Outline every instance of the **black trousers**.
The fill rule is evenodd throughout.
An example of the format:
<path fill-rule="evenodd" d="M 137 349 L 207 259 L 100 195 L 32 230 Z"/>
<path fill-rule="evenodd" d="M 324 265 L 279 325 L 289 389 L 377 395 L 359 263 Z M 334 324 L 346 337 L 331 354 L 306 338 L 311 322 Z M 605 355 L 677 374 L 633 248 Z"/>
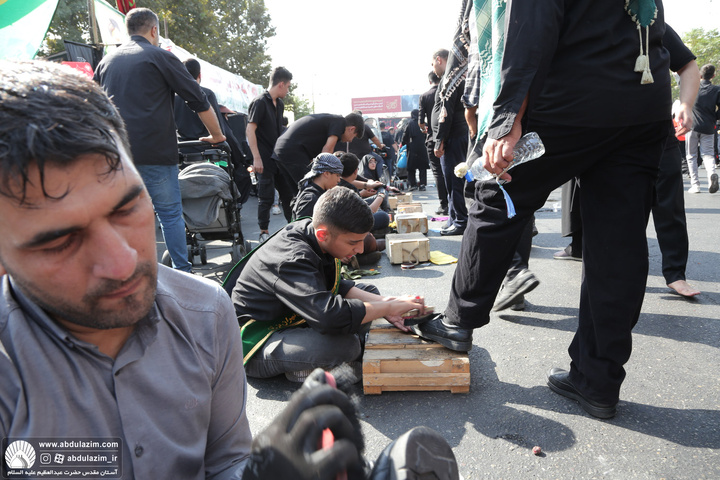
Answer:
<path fill-rule="evenodd" d="M 430 165 L 437 187 L 441 207 L 444 209 L 448 209 L 448 194 L 443 173 L 440 159 L 435 156 L 433 143 L 426 143 L 426 146 Z"/>
<path fill-rule="evenodd" d="M 292 194 L 291 198 L 295 196 L 299 192 L 298 185 L 306 173 L 310 171 L 310 168 L 313 158 L 300 152 L 298 152 L 294 155 L 286 154 L 278 158 L 274 157 L 279 168 L 285 177 L 288 185 L 291 189 Z"/>
<path fill-rule="evenodd" d="M 270 158 L 263 161 L 263 173 L 258 175 L 258 222 L 260 230 L 268 230 L 270 214 L 270 210 L 274 200 L 274 193 L 277 188 L 285 218 L 289 222 L 292 214 L 290 203 L 294 195 L 292 186 L 289 182 L 287 177 L 279 168 L 276 161 Z"/>
<path fill-rule="evenodd" d="M 568 350 L 571 358 L 570 379 L 589 398 L 608 403 L 616 402 L 625 373 L 623 366 L 631 355 L 631 331 L 638 319 L 643 300 L 648 269 L 646 227 L 654 197 L 658 165 L 669 129 L 669 120 L 631 127 L 613 128 L 591 128 L 531 123 L 528 128 L 537 132 L 545 144 L 546 152 L 543 157 L 510 170 L 514 180 L 504 186 L 514 203 L 518 215 L 508 220 L 504 197 L 495 181 L 478 182 L 466 229 L 446 311 L 448 321 L 466 328 L 478 328 L 488 323 L 490 310 L 516 250 L 522 233 L 533 213 L 543 205 L 551 191 L 576 176 L 580 178 L 583 190 L 581 200 L 584 236 L 583 243 L 583 268 L 578 329 Z"/>
<path fill-rule="evenodd" d="M 468 220 L 468 211 L 465 203 L 464 190 L 465 180 L 457 177 L 454 173 L 454 169 L 456 165 L 465 160 L 468 148 L 468 141 L 467 130 L 460 136 L 452 136 L 445 141 L 445 153 L 440 159 L 446 187 L 448 194 L 448 212 L 453 225 L 459 228 L 465 228 Z"/>
<path fill-rule="evenodd" d="M 653 219 L 659 245 L 662 255 L 662 272 L 667 284 L 680 280 L 685 280 L 685 273 L 688 257 L 689 246 L 684 201 L 684 188 L 681 168 L 683 155 L 679 149 L 677 142 L 669 142 L 668 148 L 664 150 L 660 163 L 658 180 L 656 184 L 657 196 L 657 202 L 652 209 Z"/>

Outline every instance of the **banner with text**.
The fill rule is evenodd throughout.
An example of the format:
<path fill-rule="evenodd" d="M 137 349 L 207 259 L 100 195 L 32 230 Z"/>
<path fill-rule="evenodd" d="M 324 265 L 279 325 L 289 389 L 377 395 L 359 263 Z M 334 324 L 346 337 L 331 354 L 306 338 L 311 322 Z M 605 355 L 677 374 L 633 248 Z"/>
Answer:
<path fill-rule="evenodd" d="M 354 98 L 351 100 L 352 104 L 352 110 L 360 110 L 365 115 L 391 113 L 409 112 L 419 107 L 419 95 L 403 95 L 401 96 L 392 96 L 372 97 Z"/>

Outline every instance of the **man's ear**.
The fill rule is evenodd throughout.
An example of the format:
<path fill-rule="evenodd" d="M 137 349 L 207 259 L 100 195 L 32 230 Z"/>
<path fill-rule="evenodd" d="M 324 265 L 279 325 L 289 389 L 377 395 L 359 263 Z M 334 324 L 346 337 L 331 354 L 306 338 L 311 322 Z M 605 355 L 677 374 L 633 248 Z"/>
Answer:
<path fill-rule="evenodd" d="M 326 226 L 321 224 L 316 228 L 315 233 L 317 240 L 322 243 L 327 241 L 329 237 L 330 233 L 327 227 Z"/>

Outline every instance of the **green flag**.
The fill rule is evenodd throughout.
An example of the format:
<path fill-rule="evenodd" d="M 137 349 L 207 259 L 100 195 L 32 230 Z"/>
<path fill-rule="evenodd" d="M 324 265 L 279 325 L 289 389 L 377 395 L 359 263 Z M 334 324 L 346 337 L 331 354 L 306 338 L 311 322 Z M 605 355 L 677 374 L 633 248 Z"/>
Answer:
<path fill-rule="evenodd" d="M 0 58 L 7 59 L 26 60 L 34 58 L 41 45 L 58 4 L 58 0 L 0 0 Z"/>

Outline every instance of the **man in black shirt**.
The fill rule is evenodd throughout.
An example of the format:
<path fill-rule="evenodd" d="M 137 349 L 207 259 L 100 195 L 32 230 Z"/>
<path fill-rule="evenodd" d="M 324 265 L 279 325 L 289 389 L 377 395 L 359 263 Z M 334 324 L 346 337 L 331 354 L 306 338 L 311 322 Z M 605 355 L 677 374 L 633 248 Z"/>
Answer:
<path fill-rule="evenodd" d="M 252 101 L 249 107 L 249 115 L 246 135 L 253 157 L 253 167 L 258 177 L 258 223 L 261 231 L 260 238 L 261 242 L 267 239 L 269 233 L 268 229 L 269 223 L 270 209 L 274 201 L 275 189 L 278 191 L 286 219 L 289 221 L 291 216 L 290 201 L 292 200 L 294 188 L 289 183 L 278 167 L 272 156 L 277 140 L 283 132 L 283 120 L 284 104 L 282 99 L 288 94 L 293 74 L 283 67 L 277 67 L 272 73 L 269 88 L 259 96 Z"/>
<path fill-rule="evenodd" d="M 432 124 L 434 144 L 434 155 L 440 159 L 443 174 L 448 195 L 448 212 L 450 219 L 445 227 L 440 231 L 441 235 L 463 235 L 467 224 L 468 214 L 464 194 L 464 179 L 458 178 L 454 173 L 454 169 L 457 164 L 465 160 L 468 147 L 468 128 L 462 102 L 462 96 L 464 89 L 464 80 L 460 85 L 446 95 L 438 87 L 432 112 Z M 433 54 L 433 71 L 441 79 L 445 73 L 449 54 L 449 50 L 441 49 Z"/>
<path fill-rule="evenodd" d="M 292 184 L 293 189 L 293 195 L 297 193 L 297 184 L 309 170 L 309 166 L 313 158 L 321 153 L 334 153 L 337 142 L 350 142 L 354 137 L 362 138 L 365 125 L 362 116 L 352 113 L 344 117 L 331 114 L 314 114 L 303 117 L 293 123 L 277 141 L 273 155 L 277 160 L 278 164 Z"/>
<path fill-rule="evenodd" d="M 502 188 L 493 180 L 478 183 L 445 314 L 416 327 L 416 333 L 456 349 L 471 349 L 473 329 L 488 324 L 490 311 L 521 234 L 534 212 L 544 204 L 550 192 L 573 177 L 579 177 L 582 187 L 584 277 L 581 290 L 578 329 L 568 351 L 572 360 L 569 371 L 552 368 L 547 383 L 554 392 L 579 402 L 585 411 L 598 418 L 614 417 L 632 346 L 631 332 L 638 319 L 644 295 L 648 269 L 646 227 L 654 196 L 658 165 L 670 126 L 671 102 L 668 53 L 662 43 L 665 27 L 661 1 L 647 16 L 633 10 L 633 5 L 593 0 L 530 2 L 510 0 L 506 8 L 504 52 L 499 69 L 499 89 L 488 115 L 487 140 L 483 148 L 485 168 L 508 182 Z M 503 173 L 513 158 L 513 150 L 524 129 L 537 132 L 545 145 L 545 156 Z M 643 58 L 638 60 L 638 26 L 643 40 Z M 511 215 L 504 193 L 512 200 L 517 215 Z M 491 31 L 495 25 L 479 25 L 478 31 Z"/>
<path fill-rule="evenodd" d="M 322 153 L 313 160 L 311 170 L 300 183 L 300 191 L 291 202 L 292 210 L 292 222 L 303 217 L 311 217 L 313 213 L 313 209 L 320 196 L 328 190 L 336 186 L 340 183 L 343 170 L 343 165 L 339 158 L 332 154 Z"/>
<path fill-rule="evenodd" d="M 701 68 L 701 80 L 699 92 L 693 111 L 693 129 L 688 134 L 686 138 L 687 160 L 691 183 L 688 193 L 700 193 L 700 184 L 698 174 L 698 154 L 702 155 L 703 164 L 707 173 L 710 194 L 718 191 L 718 177 L 715 171 L 716 122 L 720 117 L 720 86 L 715 86 L 710 82 L 715 75 L 715 65 L 707 64 Z"/>
<path fill-rule="evenodd" d="M 440 160 L 435 154 L 432 120 L 432 114 L 435 102 L 435 97 L 439 80 L 438 75 L 432 70 L 428 75 L 428 79 L 432 87 L 420 96 L 419 107 L 419 124 L 421 128 L 426 135 L 426 147 L 430 164 L 436 182 L 440 203 L 440 207 L 435 211 L 439 215 L 448 215 L 448 193 L 444 177 Z"/>
<path fill-rule="evenodd" d="M 126 26 L 131 39 L 102 60 L 96 70 L 94 79 L 102 85 L 117 107 L 127 127 L 134 162 L 151 196 L 156 213 L 160 221 L 165 242 L 175 268 L 190 271 L 192 266 L 188 260 L 178 176 L 178 152 L 175 119 L 173 113 L 173 91 L 181 96 L 192 110 L 197 113 L 211 135 L 199 139 L 212 143 L 219 143 L 225 140 L 215 113 L 199 85 L 175 55 L 159 47 L 159 28 L 158 19 L 154 12 L 145 8 L 137 8 L 130 11 L 126 18 Z"/>

